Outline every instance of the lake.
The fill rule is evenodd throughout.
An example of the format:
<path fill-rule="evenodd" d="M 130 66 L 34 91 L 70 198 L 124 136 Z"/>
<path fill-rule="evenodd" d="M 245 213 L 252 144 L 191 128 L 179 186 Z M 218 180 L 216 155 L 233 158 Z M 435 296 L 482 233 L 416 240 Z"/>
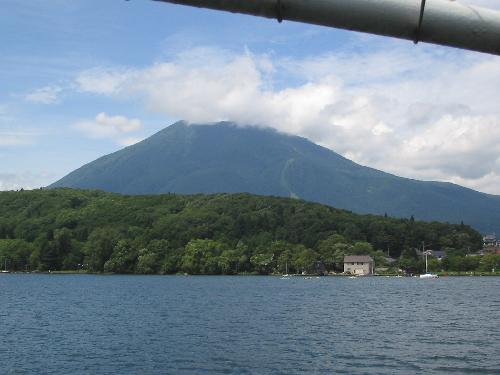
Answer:
<path fill-rule="evenodd" d="M 500 278 L 490 277 L 441 278 L 436 280 L 372 277 L 354 279 L 334 277 L 312 278 L 295 277 L 285 280 L 273 277 L 40 275 L 9 275 L 0 275 L 0 374 L 421 374 L 500 374 Z"/>

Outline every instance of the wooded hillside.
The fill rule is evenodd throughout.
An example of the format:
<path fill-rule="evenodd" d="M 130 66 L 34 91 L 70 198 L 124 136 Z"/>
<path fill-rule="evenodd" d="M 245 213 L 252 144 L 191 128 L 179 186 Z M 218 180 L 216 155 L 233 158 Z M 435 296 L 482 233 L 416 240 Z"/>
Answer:
<path fill-rule="evenodd" d="M 290 272 L 303 270 L 312 271 L 320 260 L 328 270 L 341 269 L 343 256 L 347 254 L 370 254 L 381 259 L 388 251 L 391 257 L 398 257 L 403 251 L 421 247 L 423 241 L 431 247 L 473 251 L 482 247 L 481 235 L 466 225 L 453 225 L 435 222 L 429 223 L 407 219 L 362 215 L 296 199 L 257 196 L 248 194 L 181 195 L 127 196 L 105 192 L 65 189 L 0 192 L 0 260 L 11 270 L 72 270 L 85 269 L 98 272 L 149 273 L 230 274 L 245 272 L 271 273 L 282 272 L 287 264 Z"/>

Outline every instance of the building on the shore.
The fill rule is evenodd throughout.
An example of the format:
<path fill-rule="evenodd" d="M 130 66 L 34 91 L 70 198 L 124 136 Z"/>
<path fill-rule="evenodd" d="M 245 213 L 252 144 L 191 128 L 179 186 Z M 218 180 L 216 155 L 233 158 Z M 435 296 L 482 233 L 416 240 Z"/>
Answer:
<path fill-rule="evenodd" d="M 432 250 L 430 254 L 432 256 L 438 260 L 439 261 L 440 261 L 446 256 L 446 252 L 443 250 Z"/>
<path fill-rule="evenodd" d="M 483 246 L 486 247 L 500 247 L 500 239 L 497 238 L 495 234 L 490 234 L 483 237 Z"/>
<path fill-rule="evenodd" d="M 417 249 L 415 250 L 418 257 L 419 257 L 425 258 L 425 253 L 435 258 L 439 261 L 441 261 L 446 255 L 446 254 L 445 250 L 437 250 L 429 249 L 424 252 L 422 251 L 423 250 Z"/>
<path fill-rule="evenodd" d="M 374 260 L 369 256 L 344 256 L 344 273 L 356 275 L 373 275 L 374 271 Z"/>
<path fill-rule="evenodd" d="M 500 238 L 497 238 L 495 234 L 491 234 L 483 237 L 483 248 L 481 252 L 482 255 L 487 254 L 500 254 Z"/>

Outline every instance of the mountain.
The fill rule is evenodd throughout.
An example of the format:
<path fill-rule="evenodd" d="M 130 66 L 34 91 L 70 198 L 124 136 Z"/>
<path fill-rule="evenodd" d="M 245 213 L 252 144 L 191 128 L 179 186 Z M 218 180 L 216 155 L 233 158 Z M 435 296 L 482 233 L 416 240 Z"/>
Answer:
<path fill-rule="evenodd" d="M 357 164 L 328 149 L 317 145 L 304 138 L 286 135 L 270 129 L 237 126 L 233 123 L 223 122 L 212 125 L 190 125 L 179 121 L 141 142 L 100 158 L 72 172 L 49 187 L 87 188 L 127 194 L 156 194 L 168 192 L 187 194 L 194 193 L 239 192 L 299 198 L 353 211 L 357 213 L 387 214 L 391 216 L 440 221 L 469 224 L 484 233 L 491 232 L 500 233 L 500 196 L 485 194 L 450 183 L 419 181 L 400 177 Z"/>

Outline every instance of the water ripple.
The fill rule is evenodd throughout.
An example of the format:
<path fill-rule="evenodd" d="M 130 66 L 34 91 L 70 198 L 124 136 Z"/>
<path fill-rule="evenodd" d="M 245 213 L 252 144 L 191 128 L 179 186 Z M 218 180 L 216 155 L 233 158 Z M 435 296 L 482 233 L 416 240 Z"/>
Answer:
<path fill-rule="evenodd" d="M 286 281 L 271 277 L 185 277 L 8 275 L 0 277 L 0 335 L 2 339 L 0 354 L 1 374 L 299 374 L 500 374 L 500 326 L 496 322 L 499 300 L 500 278 L 452 278 L 424 281 L 416 279 L 362 278 L 354 280 L 339 278 L 304 279 L 296 277 Z"/>

